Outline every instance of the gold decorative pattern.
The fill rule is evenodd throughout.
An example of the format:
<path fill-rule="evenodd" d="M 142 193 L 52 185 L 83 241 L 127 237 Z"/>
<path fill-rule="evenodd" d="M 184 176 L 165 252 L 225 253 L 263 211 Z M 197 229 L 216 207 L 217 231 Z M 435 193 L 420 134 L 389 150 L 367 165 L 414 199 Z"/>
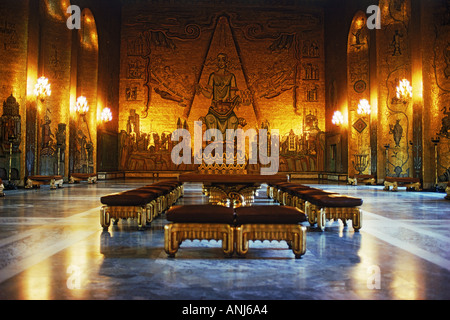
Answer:
<path fill-rule="evenodd" d="M 177 252 L 182 241 L 187 240 L 213 240 L 222 241 L 222 245 L 223 251 L 226 256 L 232 256 L 234 249 L 234 227 L 227 224 L 199 223 L 173 223 L 165 225 L 165 251 L 170 257 L 174 257 Z"/>
<path fill-rule="evenodd" d="M 336 220 L 340 219 L 345 225 L 348 220 L 352 220 L 352 225 L 355 231 L 359 231 L 362 226 L 362 215 L 361 211 L 359 207 L 344 207 L 340 208 L 324 207 L 319 207 L 307 201 L 305 203 L 305 213 L 308 218 L 308 222 L 312 225 L 317 224 L 319 228 L 323 231 L 325 230 L 325 226 L 326 220 Z"/>
<path fill-rule="evenodd" d="M 143 207 L 141 206 L 131 207 L 133 206 L 115 206 L 111 207 L 105 206 L 102 207 L 100 213 L 100 223 L 105 232 L 109 227 L 112 220 L 125 219 L 129 219 L 129 218 L 137 220 L 139 230 L 143 230 L 147 224 L 149 224 L 153 221 L 154 213 L 154 202 L 153 202 Z"/>
<path fill-rule="evenodd" d="M 258 240 L 262 241 L 266 240 L 273 241 L 286 241 L 290 247 L 291 247 L 296 258 L 299 258 L 306 253 L 306 227 L 300 225 L 288 224 L 289 225 L 281 224 L 247 224 L 236 227 L 236 251 L 238 255 L 242 256 L 246 255 L 249 249 L 249 240 L 254 241 Z"/>

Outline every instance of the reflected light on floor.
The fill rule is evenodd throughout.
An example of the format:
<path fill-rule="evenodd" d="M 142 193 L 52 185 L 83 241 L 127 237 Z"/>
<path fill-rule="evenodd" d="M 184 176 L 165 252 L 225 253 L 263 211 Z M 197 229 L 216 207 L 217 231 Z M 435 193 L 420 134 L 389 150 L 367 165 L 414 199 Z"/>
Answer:
<path fill-rule="evenodd" d="M 51 299 L 50 294 L 51 287 L 53 286 L 52 279 L 55 279 L 51 273 L 52 272 L 49 259 L 44 261 L 40 263 L 29 269 L 24 273 L 24 278 L 22 284 L 23 288 L 22 291 L 24 300 L 46 300 Z"/>
<path fill-rule="evenodd" d="M 392 268 L 398 268 L 398 270 L 392 270 L 393 279 L 390 285 L 391 288 L 396 295 L 392 299 L 411 300 L 423 299 L 423 297 L 420 297 L 418 291 L 417 293 L 417 288 L 422 287 L 418 282 L 417 278 L 422 267 L 417 268 L 417 266 L 413 260 L 409 261 L 407 256 L 400 255 L 396 255 L 395 258 L 396 258 L 392 263 Z"/>

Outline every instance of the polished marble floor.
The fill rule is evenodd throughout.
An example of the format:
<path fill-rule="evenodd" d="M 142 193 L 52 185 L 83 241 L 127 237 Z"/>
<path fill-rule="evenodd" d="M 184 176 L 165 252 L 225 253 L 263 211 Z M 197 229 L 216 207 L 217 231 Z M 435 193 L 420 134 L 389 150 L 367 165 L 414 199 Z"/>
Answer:
<path fill-rule="evenodd" d="M 297 260 L 284 242 L 251 242 L 247 258 L 223 258 L 220 241 L 184 241 L 175 259 L 167 257 L 164 251 L 163 227 L 167 222 L 163 216 L 154 221 L 147 231 L 137 231 L 135 221 L 122 221 L 104 233 L 99 223 L 100 196 L 148 184 L 153 180 L 113 180 L 91 185 L 84 183 L 73 185 L 65 184 L 63 189 L 51 190 L 45 185 L 41 189 L 6 191 L 6 197 L 0 199 L 0 299 L 5 300 L 98 300 L 164 300 L 296 300 L 300 299 L 343 300 L 398 300 L 411 299 L 450 300 L 450 201 L 444 200 L 444 193 L 408 192 L 401 188 L 398 192 L 384 192 L 381 186 L 353 186 L 301 181 L 307 185 L 363 198 L 363 228 L 356 234 L 350 224 L 345 228 L 340 221 L 328 223 L 324 233 L 308 227 L 306 255 Z M 199 184 L 186 184 L 184 197 L 178 203 L 207 203 Z M 256 204 L 274 203 L 267 199 L 264 186 L 258 193 Z"/>

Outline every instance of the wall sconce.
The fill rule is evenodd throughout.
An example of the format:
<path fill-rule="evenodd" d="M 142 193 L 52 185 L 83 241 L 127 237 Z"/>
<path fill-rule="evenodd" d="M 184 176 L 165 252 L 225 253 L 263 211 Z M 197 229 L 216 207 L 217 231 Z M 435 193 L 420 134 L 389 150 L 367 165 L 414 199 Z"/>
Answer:
<path fill-rule="evenodd" d="M 371 107 L 368 101 L 369 100 L 363 99 L 359 102 L 358 106 L 357 113 L 361 115 L 370 115 L 371 113 Z"/>
<path fill-rule="evenodd" d="M 396 96 L 398 100 L 405 104 L 409 102 L 413 95 L 412 90 L 412 88 L 408 80 L 404 79 L 402 80 L 401 80 L 399 84 L 396 88 L 397 92 L 396 91 Z"/>
<path fill-rule="evenodd" d="M 35 125 L 35 135 L 34 158 L 34 175 L 38 175 L 38 170 L 39 148 L 39 115 L 40 111 L 39 100 L 43 104 L 47 97 L 51 96 L 51 86 L 48 79 L 43 76 L 37 80 L 37 84 L 35 86 L 34 94 L 38 100 L 36 108 Z"/>
<path fill-rule="evenodd" d="M 78 97 L 75 108 L 75 111 L 80 114 L 84 116 L 89 110 L 89 106 L 86 97 L 82 96 Z"/>
<path fill-rule="evenodd" d="M 341 112 L 340 111 L 336 111 L 333 116 L 332 121 L 333 124 L 337 126 L 339 126 L 344 123 L 344 118 Z"/>
<path fill-rule="evenodd" d="M 112 121 L 112 113 L 110 109 L 108 108 L 104 108 L 101 114 L 101 122 L 103 122 L 103 123 Z"/>
<path fill-rule="evenodd" d="M 43 77 L 39 78 L 36 85 L 35 84 L 35 88 L 34 92 L 37 98 L 42 102 L 44 101 L 46 97 L 51 96 L 51 86 L 48 79 L 46 77 Z"/>

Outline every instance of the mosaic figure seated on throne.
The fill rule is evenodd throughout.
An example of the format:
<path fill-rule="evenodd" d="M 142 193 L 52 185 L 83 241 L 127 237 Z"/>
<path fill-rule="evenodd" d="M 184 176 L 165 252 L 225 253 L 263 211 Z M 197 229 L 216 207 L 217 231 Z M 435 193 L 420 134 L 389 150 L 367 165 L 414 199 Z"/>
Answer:
<path fill-rule="evenodd" d="M 217 70 L 209 75 L 208 84 L 204 87 L 197 85 L 197 94 L 201 94 L 207 98 L 211 99 L 211 103 L 207 115 L 198 119 L 206 125 L 206 129 L 216 129 L 220 131 L 224 140 L 226 139 L 226 132 L 228 129 L 237 130 L 239 126 L 243 127 L 247 124 L 245 119 L 237 117 L 234 110 L 241 104 L 241 99 L 237 92 L 238 90 L 236 82 L 236 78 L 234 74 L 228 71 L 228 59 L 227 55 L 223 53 L 219 53 L 217 57 Z M 223 173 L 228 172 L 243 173 L 245 169 L 245 164 L 238 164 L 238 157 L 243 157 L 238 155 L 235 145 L 234 160 L 234 164 L 226 165 L 226 156 L 224 153 L 224 163 L 221 165 L 200 167 L 199 170 L 211 171 L 211 169 L 217 170 Z M 206 138 L 211 140 L 211 137 Z"/>
<path fill-rule="evenodd" d="M 203 87 L 198 84 L 197 91 L 198 94 L 202 94 L 207 98 L 211 98 L 212 99 L 210 108 L 206 116 L 199 119 L 206 124 L 206 129 L 218 129 L 225 138 L 226 129 L 231 129 L 236 130 L 240 124 L 243 128 L 246 124 L 245 119 L 237 117 L 234 111 L 234 109 L 240 105 L 241 101 L 240 97 L 237 93 L 238 89 L 236 83 L 236 78 L 234 74 L 228 71 L 228 59 L 227 55 L 223 53 L 219 53 L 217 57 L 217 65 L 218 69 L 214 72 L 210 74 L 207 86 Z"/>

